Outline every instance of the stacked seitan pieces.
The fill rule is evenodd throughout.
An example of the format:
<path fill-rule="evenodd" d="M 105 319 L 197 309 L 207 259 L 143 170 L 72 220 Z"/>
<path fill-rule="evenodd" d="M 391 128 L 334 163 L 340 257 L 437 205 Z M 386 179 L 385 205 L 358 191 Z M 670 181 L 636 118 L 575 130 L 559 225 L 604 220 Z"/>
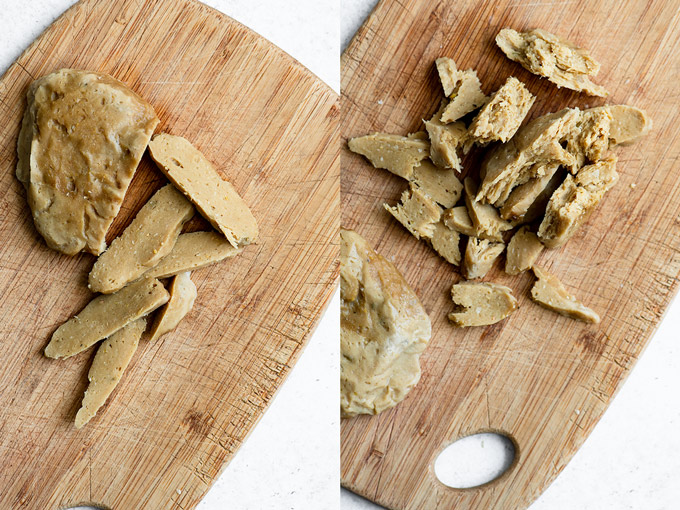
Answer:
<path fill-rule="evenodd" d="M 523 122 L 536 99 L 521 81 L 511 76 L 495 93 L 485 96 L 475 70 L 460 71 L 452 59 L 443 57 L 435 62 L 445 97 L 433 118 L 424 121 L 425 131 L 404 136 L 380 133 L 349 139 L 349 150 L 367 157 L 376 168 L 383 168 L 409 181 L 399 204 L 383 207 L 417 239 L 424 240 L 449 263 L 457 267 L 466 281 L 484 278 L 500 256 L 506 251 L 505 272 L 514 276 L 533 268 L 537 280 L 531 298 L 548 309 L 588 322 L 599 322 L 599 316 L 576 301 L 554 276 L 534 265 L 543 250 L 562 247 L 589 218 L 606 193 L 617 183 L 616 156 L 609 149 L 638 140 L 651 129 L 651 121 L 641 109 L 625 105 L 602 106 L 588 109 L 568 108 Z M 587 79 L 600 68 L 586 51 L 541 30 L 523 34 L 504 29 L 496 40 L 507 56 L 559 85 L 598 95 L 607 93 Z M 458 310 L 448 316 L 456 326 L 488 325 L 507 317 L 517 306 L 509 288 L 486 282 L 470 281 L 454 285 L 451 295 Z M 478 173 L 463 170 L 462 158 L 474 146 L 487 147 Z M 543 59 L 540 67 L 536 55 Z"/>

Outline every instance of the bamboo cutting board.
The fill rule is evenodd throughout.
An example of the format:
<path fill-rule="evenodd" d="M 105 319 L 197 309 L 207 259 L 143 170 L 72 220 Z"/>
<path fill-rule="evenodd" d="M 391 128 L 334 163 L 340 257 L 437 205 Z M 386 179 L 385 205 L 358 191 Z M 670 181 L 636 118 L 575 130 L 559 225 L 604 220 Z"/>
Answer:
<path fill-rule="evenodd" d="M 116 509 L 193 509 L 255 425 L 299 355 L 331 294 L 337 278 L 338 178 L 337 95 L 287 54 L 240 24 L 194 0 L 147 0 L 143 1 L 83 0 L 60 17 L 19 59 L 0 80 L 0 180 L 0 509 L 55 509 L 86 502 Z M 83 394 L 94 349 L 64 361 L 49 360 L 41 353 L 55 328 L 78 311 L 93 297 L 85 287 L 93 256 L 66 257 L 48 249 L 34 228 L 23 188 L 14 176 L 16 140 L 25 103 L 25 91 L 32 79 L 66 66 L 106 72 L 125 82 L 153 104 L 161 120 L 158 130 L 185 136 L 197 145 L 242 195 L 258 220 L 261 239 L 233 260 L 192 273 L 199 292 L 194 309 L 173 333 L 152 344 L 144 340 L 110 401 L 84 429 L 77 431 L 72 424 Z M 145 155 L 108 237 L 109 242 L 126 226 L 148 197 L 166 181 Z M 208 228 L 206 222 L 194 221 L 191 229 Z"/>
<path fill-rule="evenodd" d="M 544 252 L 537 263 L 555 273 L 575 295 L 602 315 L 601 325 L 587 325 L 552 313 L 533 304 L 528 297 L 533 278 L 528 273 L 510 278 L 497 266 L 485 279 L 512 287 L 521 307 L 506 320 L 489 327 L 456 330 L 448 322 L 445 315 L 453 309 L 449 294 L 451 284 L 459 280 L 457 272 L 425 244 L 416 240 L 382 208 L 382 202 L 396 203 L 406 183 L 343 148 L 341 198 L 343 226 L 357 230 L 381 253 L 395 262 L 422 300 L 433 322 L 433 337 L 421 360 L 422 380 L 401 405 L 378 416 L 342 421 L 342 485 L 392 510 L 525 509 L 553 481 L 587 437 L 642 352 L 677 289 L 680 259 L 679 141 L 677 135 L 680 59 L 680 15 L 676 2 L 628 2 L 588 0 L 565 2 L 382 0 L 359 31 L 342 57 L 342 139 L 377 131 L 406 134 L 423 128 L 420 119 L 429 119 L 443 97 L 433 62 L 439 56 L 451 56 L 461 69 L 476 68 L 486 93 L 496 90 L 510 74 L 520 78 L 537 97 L 529 119 L 569 106 L 585 107 L 603 104 L 602 100 L 559 89 L 508 60 L 495 46 L 494 37 L 505 26 L 517 29 L 544 28 L 590 49 L 603 66 L 596 80 L 611 91 L 610 103 L 627 103 L 646 109 L 655 122 L 652 134 L 635 146 L 618 149 L 620 180 L 588 222 L 562 250 Z M 439 453 L 454 440 L 482 431 L 497 431 L 513 439 L 517 452 L 515 464 L 501 478 L 478 488 L 457 491 L 441 484 L 434 475 L 433 463 Z M 463 161 L 466 169 L 477 168 L 482 150 Z"/>

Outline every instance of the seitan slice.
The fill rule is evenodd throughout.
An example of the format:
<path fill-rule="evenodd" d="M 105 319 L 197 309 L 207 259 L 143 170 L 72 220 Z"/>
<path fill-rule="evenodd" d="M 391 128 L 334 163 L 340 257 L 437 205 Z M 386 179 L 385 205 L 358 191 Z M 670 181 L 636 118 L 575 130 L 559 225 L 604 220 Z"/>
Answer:
<path fill-rule="evenodd" d="M 609 138 L 610 146 L 623 145 L 627 145 L 637 141 L 651 130 L 652 126 L 652 121 L 645 111 L 635 107 L 624 105 L 610 105 L 591 109 L 591 110 L 608 109 L 612 117 Z"/>
<path fill-rule="evenodd" d="M 534 263 L 544 248 L 537 235 L 529 230 L 525 225 L 515 233 L 508 244 L 507 249 L 505 272 L 510 275 L 516 275 L 533 267 Z"/>
<path fill-rule="evenodd" d="M 188 141 L 181 137 L 165 133 L 155 136 L 149 144 L 149 150 L 152 158 L 163 173 L 196 207 L 199 212 L 220 232 L 225 236 L 234 247 L 242 247 L 256 241 L 258 234 L 257 222 L 247 205 L 230 183 L 222 179 L 208 159 Z"/>
<path fill-rule="evenodd" d="M 36 80 L 30 85 L 27 95 L 27 105 L 17 146 L 18 160 L 16 175 L 26 188 L 28 201 L 36 228 L 49 247 L 70 256 L 84 250 L 98 256 L 106 247 L 105 235 L 119 211 L 130 182 L 158 121 L 153 108 L 124 84 L 107 75 L 86 71 L 63 69 Z"/>
<path fill-rule="evenodd" d="M 449 263 L 455 266 L 459 265 L 461 261 L 460 242 L 460 233 L 457 231 L 448 227 L 441 221 L 435 225 L 434 233 L 430 239 L 430 242 L 434 250 Z"/>
<path fill-rule="evenodd" d="M 482 180 L 477 197 L 478 201 L 502 206 L 514 188 L 525 183 L 533 178 L 541 177 L 535 173 L 546 166 L 535 163 L 552 162 L 568 165 L 572 163 L 574 157 L 558 143 L 570 132 L 578 120 L 580 111 L 576 109 L 566 109 L 537 118 L 520 128 L 511 140 L 490 150 L 483 161 L 481 170 Z"/>
<path fill-rule="evenodd" d="M 534 102 L 535 98 L 521 81 L 514 77 L 509 77 L 504 84 L 496 92 L 492 94 L 489 100 L 480 110 L 474 118 L 468 129 L 468 139 L 464 152 L 468 152 L 473 143 L 485 145 L 495 141 L 507 142 L 516 133 Z"/>
<path fill-rule="evenodd" d="M 484 326 L 494 324 L 508 317 L 518 306 L 517 301 L 508 287 L 489 282 L 461 282 L 452 286 L 451 293 L 452 299 L 458 310 L 448 314 L 449 320 L 455 325 L 459 327 Z"/>
<path fill-rule="evenodd" d="M 170 296 L 168 302 L 159 310 L 152 327 L 150 334 L 150 341 L 154 341 L 174 329 L 180 322 L 191 310 L 197 296 L 197 289 L 190 277 L 190 272 L 183 272 L 175 276 L 168 288 Z"/>
<path fill-rule="evenodd" d="M 224 237 L 214 232 L 191 232 L 193 233 L 180 234 L 171 252 L 156 265 L 144 274 L 143 278 L 167 278 L 185 272 L 197 270 L 216 263 L 240 253 L 242 249 L 233 247 Z"/>
<path fill-rule="evenodd" d="M 565 137 L 566 145 L 566 150 L 574 156 L 574 161 L 567 167 L 572 174 L 576 174 L 587 162 L 596 162 L 603 158 L 610 146 L 610 132 L 612 117 L 609 108 L 594 108 L 580 112 L 579 118 L 569 134 Z"/>
<path fill-rule="evenodd" d="M 438 168 L 427 160 L 423 160 L 414 170 L 413 176 L 411 180 L 424 192 L 428 194 L 435 202 L 446 208 L 452 207 L 459 199 L 462 193 L 463 185 L 457 177 L 454 170 Z"/>
<path fill-rule="evenodd" d="M 412 179 L 414 168 L 429 155 L 431 145 L 428 141 L 417 136 L 404 136 L 380 133 L 376 133 L 364 136 L 352 138 L 348 142 L 349 149 L 353 152 L 365 156 L 375 168 L 385 169 L 398 176 L 407 179 Z"/>
<path fill-rule="evenodd" d="M 465 125 L 461 120 L 450 124 L 445 124 L 439 120 L 440 115 L 438 111 L 431 120 L 424 122 L 430 141 L 430 158 L 434 164 L 441 168 L 448 169 L 453 169 L 458 172 L 462 172 L 462 167 L 459 152 L 467 138 L 467 129 Z"/>
<path fill-rule="evenodd" d="M 419 359 L 431 336 L 431 322 L 417 296 L 394 265 L 373 250 L 363 238 L 354 232 L 341 229 L 340 267 L 341 281 L 341 412 L 345 418 L 363 414 L 377 414 L 399 403 L 418 382 L 421 374 Z"/>
<path fill-rule="evenodd" d="M 172 250 L 183 226 L 194 215 L 194 208 L 172 184 L 167 184 L 153 195 L 140 210 L 132 222 L 101 256 L 96 261 L 89 275 L 89 287 L 93 292 L 110 293 L 120 289 L 130 282 L 135 280 L 156 264 Z"/>
<path fill-rule="evenodd" d="M 443 109 L 439 118 L 441 122 L 446 123 L 454 122 L 483 105 L 487 99 L 486 95 L 481 91 L 481 84 L 474 70 L 459 71 L 453 59 L 445 57 L 436 59 L 436 65 L 441 82 L 444 89 L 445 96 L 451 99 Z"/>
<path fill-rule="evenodd" d="M 467 243 L 463 263 L 461 270 L 462 275 L 468 280 L 484 277 L 492 267 L 494 262 L 502 253 L 505 247 L 504 243 L 496 243 L 483 239 L 473 237 L 469 237 Z"/>
<path fill-rule="evenodd" d="M 548 309 L 563 315 L 586 322 L 596 324 L 600 322 L 600 317 L 596 312 L 580 303 L 576 298 L 568 293 L 561 282 L 553 275 L 535 265 L 532 269 L 537 279 L 531 290 L 531 296 L 533 300 L 542 306 Z"/>
<path fill-rule="evenodd" d="M 85 350 L 97 342 L 108 337 L 120 329 L 160 307 L 168 301 L 169 295 L 161 283 L 155 279 L 143 279 L 128 285 L 116 293 L 98 296 L 88 303 L 83 310 L 63 324 L 55 331 L 45 350 L 45 356 L 52 358 L 67 358 Z"/>
<path fill-rule="evenodd" d="M 146 318 L 140 318 L 131 323 L 114 333 L 100 344 L 97 350 L 88 374 L 89 385 L 84 395 L 81 407 L 76 415 L 75 422 L 76 428 L 80 429 L 91 420 L 106 401 L 117 385 L 137 348 L 139 340 L 146 327 Z"/>
<path fill-rule="evenodd" d="M 441 216 L 442 210 L 434 201 L 415 184 L 409 183 L 409 189 L 402 192 L 401 202 L 394 207 L 384 204 L 385 209 L 393 216 L 418 239 L 422 237 L 427 238 L 431 238 L 434 233 L 435 226 L 439 221 Z"/>
<path fill-rule="evenodd" d="M 533 73 L 546 78 L 559 88 L 563 87 L 596 96 L 605 97 L 609 94 L 604 87 L 594 84 L 589 77 L 596 75 L 600 66 L 590 55 L 588 51 L 554 35 L 544 30 L 537 29 L 526 32 L 520 32 L 507 28 L 500 31 L 496 38 L 496 43 L 508 58 L 521 64 L 524 68 Z"/>
<path fill-rule="evenodd" d="M 531 170 L 532 174 L 540 176 L 531 179 L 525 183 L 514 188 L 500 210 L 500 217 L 513 222 L 518 221 L 529 222 L 538 217 L 545 208 L 550 197 L 554 191 L 559 185 L 564 176 L 557 174 L 560 164 L 551 161 L 547 162 L 541 162 L 535 164 L 544 166 L 544 168 Z M 535 209 L 538 213 L 534 218 L 527 214 L 531 209 Z"/>
<path fill-rule="evenodd" d="M 442 214 L 441 218 L 444 224 L 450 228 L 455 230 L 462 234 L 472 237 L 478 237 L 497 242 L 502 242 L 502 237 L 499 232 L 494 235 L 489 235 L 485 232 L 481 232 L 476 228 L 471 219 L 466 206 L 462 205 L 445 210 Z"/>
<path fill-rule="evenodd" d="M 547 206 L 545 216 L 539 227 L 538 236 L 547 248 L 556 248 L 563 245 L 589 217 L 603 197 L 605 193 L 615 185 L 618 180 L 618 174 L 615 169 L 617 158 L 613 154 L 607 158 L 582 168 L 576 176 L 568 175 L 563 183 L 553 194 Z"/>
<path fill-rule="evenodd" d="M 497 239 L 501 237 L 502 233 L 512 229 L 512 225 L 507 221 L 501 218 L 498 210 L 489 204 L 483 204 L 475 200 L 476 190 L 476 186 L 471 178 L 467 177 L 464 182 L 465 194 L 465 201 L 470 218 L 477 232 L 479 232 L 483 238 L 490 239 Z"/>

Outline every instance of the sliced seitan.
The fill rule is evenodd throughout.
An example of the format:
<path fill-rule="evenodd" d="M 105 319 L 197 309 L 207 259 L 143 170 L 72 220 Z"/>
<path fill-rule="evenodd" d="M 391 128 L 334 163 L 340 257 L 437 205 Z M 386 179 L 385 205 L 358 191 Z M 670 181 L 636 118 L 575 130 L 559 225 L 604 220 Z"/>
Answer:
<path fill-rule="evenodd" d="M 167 184 L 153 195 L 140 210 L 132 222 L 101 256 L 96 261 L 89 275 L 89 286 L 90 290 L 107 294 L 117 291 L 128 283 L 135 280 L 156 264 L 172 250 L 183 226 L 194 214 L 194 208 L 172 184 Z"/>
<path fill-rule="evenodd" d="M 415 136 L 406 137 L 399 135 L 379 133 L 375 133 L 365 136 L 352 138 L 348 142 L 349 149 L 353 152 L 365 156 L 375 168 L 385 169 L 398 176 L 410 180 L 413 175 L 414 168 L 430 154 L 430 143 L 425 139 Z"/>
<path fill-rule="evenodd" d="M 70 256 L 84 250 L 98 256 L 106 248 L 105 235 L 119 211 L 130 182 L 158 121 L 153 108 L 124 84 L 107 75 L 86 71 L 63 69 L 36 80 L 30 85 L 27 95 L 27 105 L 17 146 L 18 160 L 16 175 L 24 185 L 36 228 L 49 247 Z"/>
<path fill-rule="evenodd" d="M 443 223 L 450 228 L 455 230 L 462 234 L 472 237 L 477 237 L 490 240 L 496 242 L 502 242 L 502 237 L 499 232 L 493 235 L 489 235 L 485 232 L 481 232 L 476 228 L 471 219 L 466 206 L 462 205 L 445 210 L 442 214 L 441 218 Z"/>
<path fill-rule="evenodd" d="M 81 407 L 76 415 L 75 425 L 78 430 L 90 421 L 115 389 L 137 348 L 139 340 L 146 327 L 146 318 L 140 318 L 131 323 L 114 333 L 100 344 L 97 350 L 88 374 L 89 385 L 84 395 Z"/>
<path fill-rule="evenodd" d="M 234 247 L 242 247 L 256 241 L 258 234 L 257 222 L 245 202 L 230 183 L 221 177 L 207 158 L 188 141 L 181 137 L 165 133 L 155 136 L 149 144 L 149 150 L 152 158 L 163 173 L 196 207 L 199 212 L 220 232 L 225 236 Z"/>
<path fill-rule="evenodd" d="M 568 175 L 563 183 L 553 194 L 547 206 L 545 216 L 539 227 L 538 236 L 547 248 L 556 248 L 562 246 L 577 230 L 589 217 L 601 200 L 606 192 L 614 186 L 618 180 L 618 174 L 615 169 L 617 160 L 616 156 L 610 154 L 607 158 L 582 168 L 576 176 Z"/>
<path fill-rule="evenodd" d="M 476 231 L 480 233 L 480 237 L 488 239 L 497 239 L 501 237 L 502 233 L 512 229 L 512 225 L 507 221 L 501 218 L 498 210 L 490 204 L 483 204 L 476 201 L 476 186 L 471 178 L 467 177 L 464 182 L 465 194 L 465 201 L 468 213 Z"/>
<path fill-rule="evenodd" d="M 535 74 L 546 78 L 559 88 L 563 87 L 596 96 L 605 97 L 609 94 L 604 87 L 595 84 L 590 80 L 590 76 L 595 76 L 599 70 L 600 65 L 592 58 L 587 50 L 577 47 L 571 43 L 544 30 L 537 29 L 526 32 L 519 32 L 506 28 L 500 31 L 496 38 L 496 43 L 508 58 L 519 63 L 526 69 Z"/>
<path fill-rule="evenodd" d="M 566 142 L 566 150 L 574 156 L 574 161 L 567 167 L 572 174 L 576 174 L 588 161 L 592 163 L 601 160 L 609 148 L 612 117 L 610 109 L 605 107 L 585 110 L 580 112 L 578 120 L 570 132 L 563 141 Z"/>
<path fill-rule="evenodd" d="M 193 233 L 180 234 L 171 252 L 154 267 L 144 274 L 143 278 L 165 278 L 189 271 L 197 270 L 216 263 L 240 253 L 242 249 L 233 247 L 224 237 L 214 232 L 191 232 Z"/>
<path fill-rule="evenodd" d="M 535 265 L 532 269 L 537 279 L 531 290 L 531 296 L 533 300 L 542 306 L 548 309 L 563 315 L 586 322 L 599 324 L 600 318 L 596 312 L 580 303 L 576 298 L 568 293 L 561 282 L 553 275 Z"/>
<path fill-rule="evenodd" d="M 408 190 L 406 190 L 402 193 L 401 202 L 394 207 L 384 204 L 384 208 L 418 239 L 422 238 L 431 238 L 434 233 L 435 226 L 440 220 L 442 209 L 425 193 L 416 185 L 411 183 Z"/>
<path fill-rule="evenodd" d="M 635 107 L 624 105 L 612 105 L 590 109 L 592 110 L 605 109 L 609 110 L 612 117 L 609 138 L 610 146 L 623 145 L 627 145 L 636 142 L 650 131 L 652 127 L 652 121 L 645 111 Z"/>
<path fill-rule="evenodd" d="M 434 232 L 430 240 L 433 249 L 448 262 L 455 266 L 459 265 L 461 261 L 460 242 L 460 233 L 456 230 L 449 228 L 441 221 L 435 225 Z"/>
<path fill-rule="evenodd" d="M 169 295 L 161 283 L 155 279 L 144 279 L 130 284 L 116 293 L 98 296 L 88 303 L 83 310 L 63 324 L 55 331 L 45 350 L 45 356 L 52 358 L 67 358 L 85 350 L 97 342 L 108 337 L 120 329 L 160 307 L 168 301 Z"/>
<path fill-rule="evenodd" d="M 457 308 L 454 312 L 448 314 L 448 318 L 454 325 L 461 327 L 484 326 L 494 324 L 508 317 L 518 306 L 517 301 L 512 294 L 512 290 L 508 287 L 489 282 L 461 282 L 452 286 L 451 293 L 452 299 Z"/>
<path fill-rule="evenodd" d="M 507 247 L 506 258 L 505 272 L 510 275 L 516 275 L 533 267 L 534 263 L 544 248 L 537 235 L 529 230 L 526 226 L 522 226 L 512 237 Z"/>
<path fill-rule="evenodd" d="M 474 70 L 459 71 L 455 63 L 451 58 L 443 57 L 436 60 L 436 65 L 438 72 L 445 94 L 450 100 L 445 106 L 439 118 L 441 122 L 446 123 L 454 122 L 483 105 L 487 99 L 486 95 L 481 91 L 481 84 Z"/>
<path fill-rule="evenodd" d="M 183 272 L 175 276 L 167 289 L 170 295 L 168 302 L 158 311 L 150 333 L 150 341 L 154 341 L 174 329 L 180 322 L 191 310 L 197 296 L 197 289 L 190 277 L 190 272 Z"/>
<path fill-rule="evenodd" d="M 486 240 L 473 237 L 469 237 L 467 243 L 463 263 L 461 270 L 462 275 L 468 280 L 484 277 L 488 272 L 497 258 L 501 255 L 505 248 L 504 243 L 497 243 Z"/>
<path fill-rule="evenodd" d="M 534 217 L 528 214 L 531 209 L 537 210 L 541 208 L 544 210 L 550 197 L 554 191 L 561 183 L 562 175 L 558 174 L 559 163 L 551 162 L 542 162 L 535 165 L 541 165 L 545 168 L 532 170 L 532 174 L 541 176 L 530 179 L 525 183 L 514 188 L 501 208 L 500 213 L 501 218 L 505 219 L 512 222 L 518 221 L 529 222 L 538 217 L 542 211 Z"/>
<path fill-rule="evenodd" d="M 439 168 L 453 169 L 460 173 L 462 169 L 459 152 L 462 148 L 467 138 L 467 128 L 463 122 L 459 121 L 447 124 L 440 121 L 441 112 L 437 112 L 431 120 L 424 122 L 430 141 L 430 158 Z"/>
<path fill-rule="evenodd" d="M 454 170 L 438 168 L 427 160 L 423 160 L 415 169 L 411 181 L 417 185 L 422 191 L 426 193 L 437 203 L 446 208 L 452 207 L 459 199 L 462 193 L 463 185 L 457 177 Z"/>

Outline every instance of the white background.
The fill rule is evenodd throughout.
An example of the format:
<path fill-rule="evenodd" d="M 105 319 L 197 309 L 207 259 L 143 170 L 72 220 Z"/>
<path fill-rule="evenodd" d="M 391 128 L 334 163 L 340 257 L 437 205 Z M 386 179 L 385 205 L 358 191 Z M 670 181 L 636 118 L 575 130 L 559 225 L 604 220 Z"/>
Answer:
<path fill-rule="evenodd" d="M 337 509 L 339 505 L 339 365 L 338 352 L 339 298 L 337 293 L 304 352 L 259 424 L 197 508 L 201 510 L 240 510 Z M 210 0 L 203 2 L 222 11 L 264 36 L 294 57 L 337 91 L 339 87 L 339 6 L 335 0 Z M 74 2 L 70 0 L 4 0 L 0 17 L 0 74 L 4 71 L 47 26 Z"/>
<path fill-rule="evenodd" d="M 680 373 L 680 300 L 676 299 L 667 312 L 661 326 L 619 393 L 589 438 L 558 478 L 530 508 L 530 510 L 675 510 L 680 508 Z M 377 2 L 373 0 L 342 0 L 342 50 L 346 48 L 351 38 Z M 379 507 L 343 489 L 341 497 L 342 510 L 375 510 Z M 476 470 L 485 471 L 484 466 L 471 466 Z"/>

